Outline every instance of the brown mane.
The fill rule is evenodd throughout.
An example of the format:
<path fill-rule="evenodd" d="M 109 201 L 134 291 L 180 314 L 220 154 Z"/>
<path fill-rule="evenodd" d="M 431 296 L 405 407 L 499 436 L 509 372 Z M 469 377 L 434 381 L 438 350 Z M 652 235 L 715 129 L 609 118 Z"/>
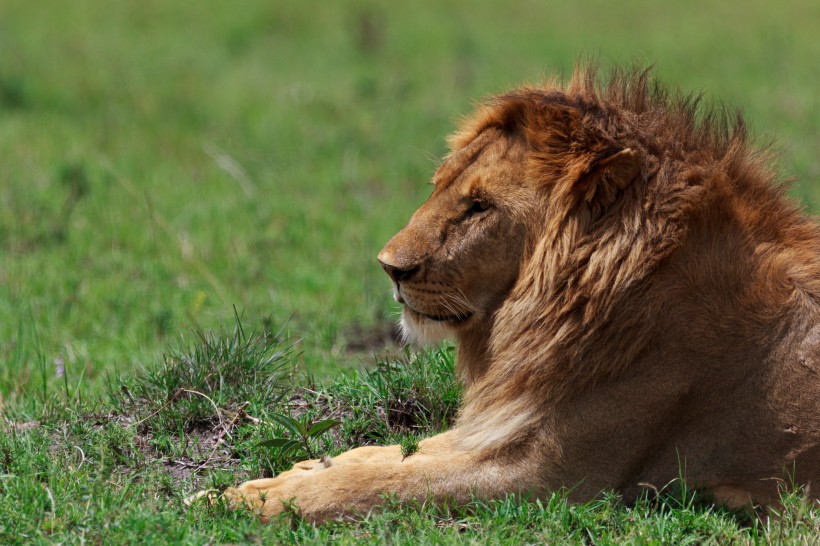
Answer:
<path fill-rule="evenodd" d="M 713 106 L 704 106 L 702 93 L 681 93 L 662 85 L 653 78 L 651 69 L 614 67 L 605 79 L 596 64 L 576 67 L 569 82 L 565 85 L 552 80 L 538 86 L 524 86 L 489 99 L 468 119 L 463 121 L 459 130 L 447 139 L 452 150 L 463 148 L 487 127 L 499 127 L 511 132 L 525 130 L 538 131 L 543 121 L 537 118 L 539 110 L 554 105 L 573 107 L 584 113 L 585 121 L 615 140 L 629 126 L 642 128 L 632 136 L 642 139 L 651 151 L 667 150 L 679 153 L 695 153 L 714 158 L 724 156 L 731 146 L 740 144 L 744 150 L 749 151 L 746 126 L 740 112 Z"/>
<path fill-rule="evenodd" d="M 653 273 L 686 239 L 692 217 L 732 212 L 741 216 L 750 241 L 769 241 L 786 236 L 812 242 L 817 257 L 818 228 L 782 196 L 787 186 L 769 165 L 772 156 L 765 150 L 751 148 L 741 114 L 700 107 L 701 96 L 673 93 L 656 83 L 648 70 L 615 70 L 607 82 L 601 82 L 596 68 L 577 69 L 565 91 L 556 90 L 552 83 L 541 88 L 527 87 L 493 98 L 449 140 L 456 150 L 489 128 L 497 127 L 524 140 L 530 150 L 528 173 L 550 192 L 538 230 L 542 233 L 510 298 L 500 310 L 490 343 L 490 372 L 469 391 L 461 419 L 475 448 L 486 447 L 502 437 L 487 438 L 486 429 L 503 430 L 507 440 L 526 437 L 545 412 L 544 406 L 578 393 L 602 380 L 615 378 L 643 351 L 653 335 L 653 325 L 666 300 L 644 296 Z M 631 185 L 599 200 L 584 201 L 569 183 L 578 175 L 578 155 L 599 154 L 612 147 L 640 149 L 644 167 Z M 818 305 L 820 278 L 803 277 L 795 289 Z M 783 257 L 759 255 L 754 258 L 783 283 Z M 493 415 L 490 427 L 485 419 L 476 419 L 477 415 Z M 769 302 L 773 308 L 783 302 Z"/>

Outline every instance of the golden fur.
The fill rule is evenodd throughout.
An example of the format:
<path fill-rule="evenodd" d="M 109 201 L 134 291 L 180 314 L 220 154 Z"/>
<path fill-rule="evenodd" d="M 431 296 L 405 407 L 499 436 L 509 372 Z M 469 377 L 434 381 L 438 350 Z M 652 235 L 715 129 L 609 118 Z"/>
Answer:
<path fill-rule="evenodd" d="M 783 196 L 784 186 L 769 167 L 767 154 L 750 146 L 741 117 L 700 110 L 697 97 L 669 94 L 644 71 L 617 71 L 602 85 L 594 69 L 582 69 L 564 87 L 554 84 L 522 88 L 489 100 L 451 139 L 452 152 L 435 173 L 433 194 L 378 256 L 393 281 L 396 300 L 404 304 L 403 327 L 408 338 L 426 341 L 449 335 L 459 343 L 457 369 L 467 391 L 455 429 L 422 442 L 418 453 L 403 459 L 398 446 L 358 448 L 332 459 L 303 462 L 274 479 L 253 481 L 225 493 L 228 498 L 248 503 L 266 517 L 283 510 L 283 500 L 291 500 L 312 520 L 371 510 L 387 492 L 403 500 L 493 498 L 520 492 L 536 497 L 562 487 L 571 488 L 571 499 L 590 499 L 611 488 L 632 500 L 646 484 L 660 488 L 682 475 L 693 486 L 711 490 L 718 501 L 734 505 L 776 502 L 779 480 L 789 477 L 804 485 L 820 479 L 820 228 Z"/>

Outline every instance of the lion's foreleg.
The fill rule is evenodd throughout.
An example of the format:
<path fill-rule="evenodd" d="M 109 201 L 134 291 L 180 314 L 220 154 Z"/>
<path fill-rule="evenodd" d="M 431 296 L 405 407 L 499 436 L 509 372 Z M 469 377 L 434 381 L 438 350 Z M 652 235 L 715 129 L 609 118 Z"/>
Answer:
<path fill-rule="evenodd" d="M 232 501 L 245 503 L 266 518 L 283 511 L 287 506 L 297 507 L 300 514 L 313 522 L 344 514 L 365 514 L 374 507 L 384 504 L 386 494 L 402 502 L 434 500 L 465 503 L 474 495 L 481 498 L 497 498 L 507 493 L 528 492 L 540 493 L 532 489 L 535 470 L 520 460 L 513 462 L 510 458 L 484 457 L 458 448 L 456 430 L 422 441 L 417 452 L 403 458 L 399 446 L 357 448 L 326 462 L 319 462 L 300 468 L 300 464 L 276 478 L 248 482 L 225 492 L 225 497 Z"/>

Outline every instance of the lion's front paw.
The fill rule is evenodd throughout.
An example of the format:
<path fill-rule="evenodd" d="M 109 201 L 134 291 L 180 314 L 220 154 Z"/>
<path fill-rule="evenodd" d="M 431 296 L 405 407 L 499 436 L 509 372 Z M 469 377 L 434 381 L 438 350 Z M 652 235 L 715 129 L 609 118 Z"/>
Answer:
<path fill-rule="evenodd" d="M 200 502 L 211 504 L 217 500 L 218 496 L 218 490 L 214 489 L 208 489 L 199 491 L 183 499 L 183 504 L 188 507 Z"/>
<path fill-rule="evenodd" d="M 291 469 L 281 473 L 276 478 L 254 480 L 243 483 L 239 487 L 226 489 L 220 496 L 232 506 L 246 506 L 265 520 L 288 509 L 304 479 L 308 479 L 316 473 L 331 466 L 332 462 L 329 456 L 318 459 L 302 461 L 293 465 Z"/>
<path fill-rule="evenodd" d="M 290 506 L 290 502 L 295 496 L 303 479 L 308 478 L 318 472 L 332 466 L 332 458 L 324 456 L 319 459 L 307 460 L 296 463 L 290 470 L 280 473 L 276 478 L 259 479 L 246 482 L 235 488 L 228 488 L 220 496 L 214 488 L 198 492 L 184 499 L 185 506 L 190 506 L 197 502 L 206 502 L 212 504 L 220 500 L 227 502 L 233 508 L 244 506 L 255 512 L 264 520 L 284 511 Z"/>
<path fill-rule="evenodd" d="M 254 512 L 264 521 L 286 509 L 289 500 L 282 487 L 284 480 L 279 478 L 262 479 L 246 482 L 235 488 L 228 488 L 222 493 L 221 498 L 234 508 L 244 506 Z"/>
<path fill-rule="evenodd" d="M 253 510 L 259 510 L 264 506 L 272 487 L 266 487 L 266 482 L 273 482 L 273 480 L 268 480 L 264 479 L 251 482 L 247 482 L 236 488 L 228 488 L 220 494 L 217 489 L 210 489 L 199 491 L 183 499 L 184 506 L 190 507 L 198 503 L 204 503 L 208 505 L 213 505 L 221 501 L 227 502 L 230 507 L 235 508 L 243 505 Z"/>

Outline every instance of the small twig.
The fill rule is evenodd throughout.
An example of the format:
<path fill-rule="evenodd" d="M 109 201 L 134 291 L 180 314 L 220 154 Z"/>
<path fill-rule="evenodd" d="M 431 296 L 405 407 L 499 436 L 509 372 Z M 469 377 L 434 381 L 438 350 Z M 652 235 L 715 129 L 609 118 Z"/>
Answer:
<path fill-rule="evenodd" d="M 49 501 L 50 501 L 52 518 L 54 518 L 56 514 L 56 505 L 54 497 L 49 487 L 47 486 L 43 486 L 47 494 Z"/>
<path fill-rule="evenodd" d="M 202 464 L 197 467 L 194 471 L 195 473 L 206 467 L 213 457 L 223 442 L 223 439 L 226 434 L 230 437 L 229 428 L 232 428 L 242 415 L 245 415 L 244 408 L 248 406 L 249 402 L 246 401 L 238 408 L 233 418 L 230 422 L 227 427 L 223 427 L 220 433 L 217 437 L 215 444 L 211 452 Z"/>
<path fill-rule="evenodd" d="M 315 391 L 306 387 L 302 387 L 302 390 L 306 392 L 310 393 L 314 395 L 318 398 L 323 397 L 331 401 L 333 398 L 329 395 L 323 392 L 317 391 Z"/>
<path fill-rule="evenodd" d="M 656 502 L 659 498 L 661 492 L 658 487 L 650 483 L 646 482 L 639 482 L 637 485 L 640 487 L 646 488 L 652 490 L 654 493 Z"/>
<path fill-rule="evenodd" d="M 187 468 L 198 468 L 199 465 L 197 463 L 182 461 L 184 460 L 173 460 L 172 462 L 177 465 Z"/>
<path fill-rule="evenodd" d="M 139 421 L 130 425 L 135 427 L 146 421 L 159 413 L 167 407 L 173 402 L 174 402 L 179 395 L 181 391 L 178 390 L 158 409 Z"/>
<path fill-rule="evenodd" d="M 264 424 L 270 426 L 276 426 L 276 424 L 274 423 L 257 418 L 245 413 L 245 418 L 255 424 Z"/>
<path fill-rule="evenodd" d="M 214 144 L 210 142 L 205 142 L 202 147 L 205 152 L 217 165 L 222 170 L 228 174 L 237 181 L 247 197 L 254 197 L 256 194 L 256 188 L 253 182 L 250 178 L 247 172 L 241 164 Z"/>
<path fill-rule="evenodd" d="M 86 459 L 84 452 L 80 447 L 75 445 L 74 448 L 78 450 L 81 454 L 82 459 L 81 460 L 76 470 L 76 472 L 78 472 L 84 463 Z"/>
<path fill-rule="evenodd" d="M 211 398 L 203 393 L 195 390 L 187 389 L 180 389 L 183 391 L 188 393 L 195 394 L 201 396 L 210 402 L 214 408 L 216 412 L 217 416 L 219 420 L 220 428 L 224 427 L 223 426 L 223 419 L 222 414 L 219 408 Z"/>
<path fill-rule="evenodd" d="M 194 469 L 193 472 L 196 472 L 203 467 L 193 462 L 188 462 L 181 460 L 170 460 L 169 458 L 169 462 L 179 466 L 186 468 L 190 468 Z M 235 469 L 227 467 L 212 467 L 210 466 L 206 468 L 213 470 L 217 470 L 230 471 Z"/>

